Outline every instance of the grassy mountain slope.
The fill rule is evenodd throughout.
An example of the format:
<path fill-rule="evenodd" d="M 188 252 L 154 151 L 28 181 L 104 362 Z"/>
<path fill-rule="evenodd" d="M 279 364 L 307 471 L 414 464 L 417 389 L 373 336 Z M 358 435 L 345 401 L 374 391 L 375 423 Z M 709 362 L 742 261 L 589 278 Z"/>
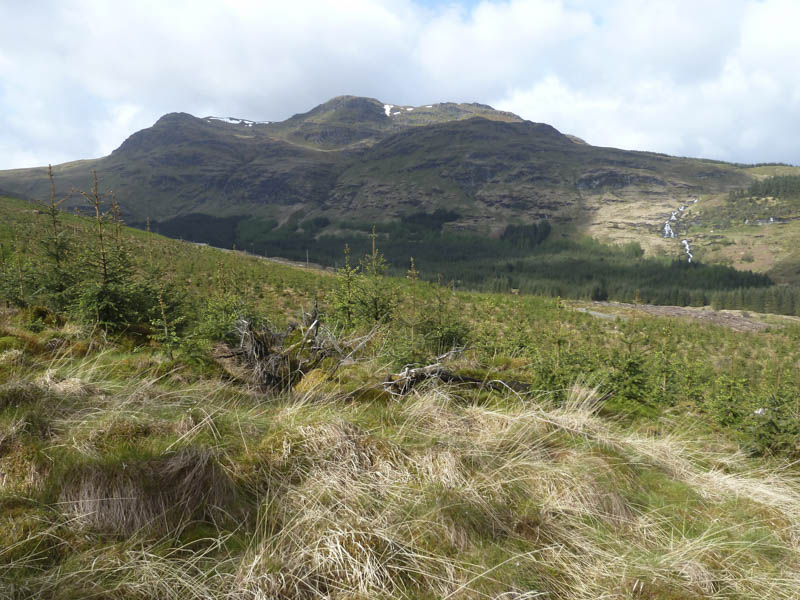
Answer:
<path fill-rule="evenodd" d="M 110 252 L 124 251 L 135 267 L 133 276 L 161 286 L 171 316 L 107 332 L 73 307 L 49 308 L 41 274 L 77 268 L 82 286 L 98 272 L 80 258 L 97 244 L 96 224 L 71 215 L 58 215 L 68 252 L 59 266 L 49 253 L 49 217 L 18 200 L 0 201 L 3 299 L 28 305 L 3 307 L 0 321 L 0 599 L 199 598 L 207 599 L 482 598 L 632 599 L 795 598 L 800 584 L 800 479 L 795 462 L 800 421 L 795 402 L 800 333 L 797 319 L 760 315 L 761 326 L 742 333 L 697 321 L 651 317 L 632 307 L 573 304 L 533 296 L 463 293 L 409 279 L 377 279 L 396 301 L 390 316 L 377 325 L 361 319 L 347 325 L 342 308 L 344 277 L 175 241 L 106 223 Z M 302 365 L 316 352 L 332 353 L 313 370 L 301 370 L 281 389 L 269 388 L 236 349 L 241 339 L 228 328 L 240 315 L 287 334 L 285 339 L 270 338 L 272 358 L 283 348 Z M 391 395 L 382 383 L 407 363 L 430 364 L 456 337 L 467 347 L 440 359 L 448 371 L 485 384 L 426 382 L 404 395 Z M 22 274 L 23 298 L 4 284 Z M 341 363 L 331 342 L 347 350 Z M 511 382 L 518 391 L 489 383 Z M 165 324 L 175 337 L 158 333 Z"/>
<path fill-rule="evenodd" d="M 281 122 L 265 123 L 178 114 L 165 115 L 152 127 L 134 134 L 108 157 L 59 165 L 54 168 L 58 196 L 90 186 L 92 169 L 97 169 L 104 189 L 113 190 L 123 209 L 126 222 L 142 227 L 149 218 L 155 229 L 175 236 L 227 247 L 246 247 L 273 254 L 309 252 L 332 260 L 327 238 L 338 237 L 338 246 L 357 244 L 366 224 L 390 225 L 438 212 L 450 215 L 442 230 L 500 238 L 507 226 L 549 221 L 559 226 L 559 235 L 590 236 L 613 243 L 636 242 L 650 255 L 687 258 L 680 240 L 688 236 L 699 259 L 768 273 L 781 282 L 800 282 L 800 257 L 795 255 L 800 225 L 789 219 L 778 228 L 741 227 L 721 234 L 719 224 L 702 229 L 701 211 L 718 212 L 730 192 L 743 189 L 764 176 L 799 172 L 797 168 L 782 166 L 753 167 L 592 146 L 556 130 L 480 104 L 441 103 L 415 107 L 390 105 L 371 98 L 342 96 Z M 0 171 L 0 188 L 21 197 L 44 200 L 50 192 L 45 168 Z M 663 238 L 663 223 L 681 206 L 688 207 L 686 222 L 673 223 L 677 238 Z M 64 206 L 82 206 L 82 200 L 75 195 Z"/>
<path fill-rule="evenodd" d="M 153 127 L 134 134 L 108 157 L 91 161 L 82 161 L 53 167 L 59 197 L 74 188 L 87 190 L 91 181 L 91 169 L 97 169 L 104 189 L 113 190 L 117 198 L 126 208 L 126 215 L 131 221 L 142 222 L 147 218 L 162 220 L 181 214 L 196 213 L 221 216 L 246 214 L 264 204 L 265 197 L 275 207 L 315 201 L 323 196 L 335 180 L 338 159 L 336 155 L 306 149 L 261 135 L 236 134 L 237 126 L 200 119 L 184 114 L 170 114 L 161 118 Z M 6 177 L 20 182 L 15 184 L 27 197 L 46 198 L 49 193 L 46 168 L 6 172 Z M 80 196 L 74 195 L 65 206 L 82 204 Z"/>
<path fill-rule="evenodd" d="M 735 193 L 710 196 L 699 206 L 691 207 L 686 216 L 687 232 L 691 237 L 701 259 L 769 273 L 777 282 L 794 283 L 800 282 L 800 255 L 797 250 L 800 243 L 800 194 L 797 183 L 800 179 L 800 168 L 783 166 L 753 168 L 756 181 Z"/>
<path fill-rule="evenodd" d="M 340 177 L 332 204 L 365 211 L 371 215 L 399 215 L 405 212 L 443 208 L 465 213 L 459 226 L 469 229 L 500 231 L 507 223 L 533 222 L 544 219 L 585 225 L 597 221 L 593 215 L 601 206 L 613 203 L 624 218 L 627 203 L 644 197 L 653 214 L 658 214 L 658 204 L 670 205 L 703 189 L 726 190 L 748 181 L 746 176 L 727 165 L 577 144 L 548 125 L 533 123 L 509 123 L 476 119 L 465 122 L 448 123 L 398 133 L 372 147 Z"/>
<path fill-rule="evenodd" d="M 705 192 L 722 192 L 751 180 L 745 172 L 730 165 L 599 148 L 573 141 L 547 126 L 524 122 L 516 116 L 483 105 L 451 104 L 392 108 L 370 98 L 340 97 L 280 123 L 231 123 L 209 118 L 200 119 L 184 114 L 165 115 L 153 127 L 134 134 L 107 158 L 56 166 L 58 193 L 85 186 L 92 168 L 98 170 L 105 188 L 114 190 L 130 222 L 142 223 L 147 217 L 159 221 L 194 213 L 215 216 L 241 215 L 288 219 L 290 206 L 310 214 L 334 217 L 354 208 L 385 219 L 430 207 L 463 211 L 462 227 L 497 230 L 509 222 L 530 222 L 550 216 L 590 224 L 606 204 L 644 199 L 655 217 L 684 196 Z M 33 198 L 45 199 L 50 187 L 42 169 L 0 171 L 0 187 Z"/>
<path fill-rule="evenodd" d="M 282 123 L 234 123 L 211 118 L 202 119 L 181 113 L 166 114 L 152 127 L 134 134 L 109 156 L 101 159 L 68 163 L 54 167 L 59 197 L 74 188 L 88 188 L 93 168 L 98 171 L 105 189 L 113 189 L 130 222 L 161 221 L 188 214 L 200 214 L 212 216 L 267 216 L 285 219 L 292 211 L 288 207 L 312 209 L 328 200 L 339 176 L 354 160 L 350 146 L 372 143 L 394 131 L 478 115 L 489 118 L 520 119 L 484 106 L 447 104 L 418 108 L 416 114 L 406 110 L 396 116 L 387 116 L 383 105 L 375 100 L 351 97 L 340 97 Z M 50 193 L 46 169 L 22 169 L 0 172 L 0 180 L 18 195 L 43 200 Z M 67 202 L 67 206 L 81 202 L 76 198 Z"/>

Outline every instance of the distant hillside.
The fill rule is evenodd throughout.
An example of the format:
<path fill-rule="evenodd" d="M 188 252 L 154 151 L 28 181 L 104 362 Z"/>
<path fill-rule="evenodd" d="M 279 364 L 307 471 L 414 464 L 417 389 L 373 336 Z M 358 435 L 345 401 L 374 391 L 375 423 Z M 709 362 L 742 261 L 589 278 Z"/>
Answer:
<path fill-rule="evenodd" d="M 697 198 L 720 197 L 749 185 L 759 177 L 758 170 L 724 163 L 597 147 L 552 128 L 481 104 L 440 103 L 421 106 L 399 106 L 368 98 L 341 96 L 281 122 L 257 122 L 231 117 L 196 117 L 183 113 L 166 114 L 151 127 L 135 133 L 107 157 L 54 166 L 57 195 L 90 187 L 91 170 L 97 170 L 103 189 L 113 190 L 127 222 L 142 227 L 148 218 L 156 229 L 177 237 L 240 247 L 262 241 L 262 251 L 280 254 L 280 245 L 265 241 L 279 235 L 269 232 L 281 227 L 313 233 L 313 239 L 336 236 L 345 240 L 373 224 L 401 223 L 406 218 L 445 210 L 451 219 L 441 225 L 444 231 L 499 237 L 509 224 L 531 224 L 547 220 L 567 235 L 584 233 L 613 242 L 638 242 L 649 253 L 682 256 L 680 240 L 687 228 L 675 222 L 676 239 L 664 239 L 661 231 L 671 212 Z M 15 196 L 43 200 L 50 192 L 46 168 L 0 171 L 0 188 Z M 65 206 L 81 206 L 82 199 L 74 194 Z"/>
<path fill-rule="evenodd" d="M 532 123 L 485 105 L 445 103 L 418 107 L 394 106 L 373 99 L 343 96 L 279 123 L 262 123 L 230 118 L 198 118 L 182 113 L 167 114 L 149 128 L 135 133 L 108 157 L 59 165 L 55 168 L 58 193 L 86 186 L 95 168 L 105 189 L 113 189 L 130 221 L 163 220 L 194 213 L 216 216 L 268 216 L 283 221 L 300 207 L 307 214 L 339 215 L 355 209 L 385 220 L 429 208 L 460 208 L 463 227 L 488 230 L 513 221 L 531 222 L 544 218 L 574 219 L 586 209 L 585 199 L 614 194 L 623 199 L 633 194 L 678 196 L 706 191 L 724 191 L 752 180 L 743 170 L 728 165 L 594 147 L 576 142 L 547 125 Z M 0 187 L 18 195 L 44 199 L 49 192 L 45 168 L 0 171 Z"/>

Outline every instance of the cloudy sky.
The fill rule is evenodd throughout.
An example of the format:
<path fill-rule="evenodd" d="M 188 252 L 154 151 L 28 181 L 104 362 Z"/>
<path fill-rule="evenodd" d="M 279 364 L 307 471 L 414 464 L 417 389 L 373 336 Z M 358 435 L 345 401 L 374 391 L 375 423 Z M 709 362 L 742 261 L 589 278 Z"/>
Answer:
<path fill-rule="evenodd" d="M 800 0 L 492 0 L 457 2 L 430 0 L 260 0 L 0 0 L 0 169 L 41 165 L 108 154 L 133 132 L 150 125 L 162 114 L 173 111 L 278 121 L 341 94 L 365 95 L 390 103 L 418 105 L 444 101 L 478 101 L 582 137 L 592 144 L 747 162 L 777 161 L 800 164 Z"/>

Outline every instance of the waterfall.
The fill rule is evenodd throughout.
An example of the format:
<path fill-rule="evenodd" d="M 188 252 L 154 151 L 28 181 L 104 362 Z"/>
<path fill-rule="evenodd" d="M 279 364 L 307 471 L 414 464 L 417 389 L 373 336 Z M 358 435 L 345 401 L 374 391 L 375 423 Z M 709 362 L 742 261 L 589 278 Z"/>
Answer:
<path fill-rule="evenodd" d="M 671 222 L 679 223 L 679 215 L 685 211 L 688 207 L 688 204 L 683 204 L 676 210 L 671 212 L 669 219 L 665 223 L 662 230 L 664 238 L 678 238 Z M 693 259 L 693 254 L 688 239 L 683 239 L 681 242 L 687 255 L 688 262 L 691 263 Z M 687 201 L 693 204 L 698 203 L 698 198 L 694 198 Z"/>
<path fill-rule="evenodd" d="M 693 258 L 693 256 L 689 242 L 690 241 L 686 239 L 682 239 L 681 242 L 684 248 L 688 258 L 688 262 L 691 263 Z"/>

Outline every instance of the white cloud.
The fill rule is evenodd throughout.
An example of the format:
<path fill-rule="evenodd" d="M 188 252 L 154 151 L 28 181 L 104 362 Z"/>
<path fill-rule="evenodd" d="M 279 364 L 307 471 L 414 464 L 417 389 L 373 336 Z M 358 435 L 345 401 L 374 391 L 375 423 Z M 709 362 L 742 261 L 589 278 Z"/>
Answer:
<path fill-rule="evenodd" d="M 800 155 L 787 132 L 800 123 L 800 107 L 793 100 L 800 96 L 797 57 L 800 45 L 789 24 L 799 22 L 800 5 L 782 0 L 759 2 L 639 3 L 625 0 L 614 4 L 600 25 L 583 41 L 584 49 L 576 58 L 570 71 L 553 78 L 521 85 L 496 101 L 499 106 L 579 135 L 594 144 L 748 162 L 777 161 L 800 163 Z"/>
<path fill-rule="evenodd" d="M 800 19 L 800 4 L 793 0 L 515 0 L 426 6 L 407 0 L 342 1 L 300 0 L 291 3 L 239 0 L 107 2 L 103 0 L 69 0 L 29 3 L 0 1 L 0 169 L 104 155 L 130 135 L 170 110 L 277 121 L 334 96 L 351 92 L 398 104 L 425 104 L 446 100 L 487 102 L 585 138 L 591 143 L 743 161 L 800 161 L 791 133 L 800 122 L 800 40 L 794 31 Z"/>
<path fill-rule="evenodd" d="M 512 88 L 515 82 L 535 80 L 559 69 L 573 52 L 570 47 L 592 31 L 592 19 L 588 13 L 571 11 L 555 0 L 536 0 L 524 2 L 497 3 L 482 2 L 469 14 L 450 9 L 423 26 L 416 49 L 416 56 L 428 85 L 444 94 L 454 94 L 460 99 L 469 99 L 478 88 L 483 95 L 483 99 L 501 94 Z M 554 52 L 554 48 L 562 48 L 565 52 Z"/>
<path fill-rule="evenodd" d="M 123 103 L 110 106 L 101 117 L 92 120 L 90 126 L 95 145 L 99 150 L 99 154 L 104 155 L 110 154 L 119 144 L 119 140 L 125 139 L 132 132 L 142 129 L 151 125 L 153 121 L 152 116 L 147 114 L 141 106 Z"/>

